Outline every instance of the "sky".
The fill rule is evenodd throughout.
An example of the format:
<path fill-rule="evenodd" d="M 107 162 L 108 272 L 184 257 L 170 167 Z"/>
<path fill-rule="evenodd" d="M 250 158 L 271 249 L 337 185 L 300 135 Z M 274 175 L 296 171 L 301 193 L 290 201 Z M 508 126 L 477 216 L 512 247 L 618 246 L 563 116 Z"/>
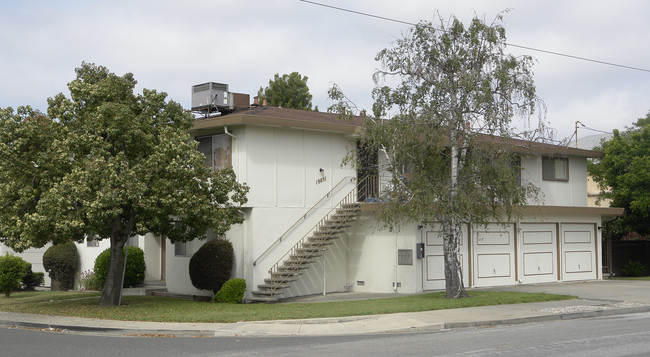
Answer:
<path fill-rule="evenodd" d="M 138 82 L 137 93 L 144 88 L 162 91 L 188 109 L 191 105 L 191 85 L 209 82 L 227 83 L 231 91 L 253 95 L 275 75 L 295 72 L 307 76 L 313 104 L 323 111 L 332 103 L 327 97 L 327 91 L 335 82 L 359 108 L 372 109 L 373 74 L 380 64 L 374 60 L 376 54 L 406 34 L 410 25 L 333 9 L 298 0 L 155 0 L 60 0 L 0 1 L 0 107 L 29 105 L 42 111 L 47 111 L 47 99 L 61 92 L 68 96 L 67 84 L 75 78 L 75 70 L 83 61 L 105 66 L 118 75 L 131 72 Z M 466 24 L 476 15 L 490 22 L 501 12 L 509 8 L 504 18 L 508 43 L 600 61 L 644 69 L 639 71 L 507 46 L 506 51 L 515 55 L 531 55 L 538 61 L 533 68 L 538 95 L 546 104 L 546 120 L 555 131 L 557 141 L 574 134 L 575 122 L 580 120 L 579 137 L 625 128 L 650 111 L 650 2 L 643 0 L 576 0 L 572 1 L 480 0 L 402 0 L 398 2 L 382 0 L 313 0 L 324 4 L 411 23 L 423 20 L 435 22 L 455 16 Z"/>

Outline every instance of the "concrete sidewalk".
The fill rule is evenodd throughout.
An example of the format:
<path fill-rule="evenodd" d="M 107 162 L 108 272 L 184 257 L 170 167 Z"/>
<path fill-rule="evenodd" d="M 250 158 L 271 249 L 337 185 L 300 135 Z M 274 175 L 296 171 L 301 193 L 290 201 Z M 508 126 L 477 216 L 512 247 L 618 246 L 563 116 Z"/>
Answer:
<path fill-rule="evenodd" d="M 494 291 L 541 292 L 579 296 L 574 300 L 520 304 L 381 315 L 313 319 L 226 323 L 171 323 L 120 321 L 37 315 L 0 312 L 0 327 L 33 329 L 84 334 L 105 334 L 117 336 L 188 337 L 241 336 L 306 336 L 363 334 L 420 331 L 438 331 L 443 329 L 502 325 L 646 312 L 650 312 L 650 281 L 605 280 L 584 282 L 530 285 L 484 289 Z M 326 297 L 305 297 L 310 301 L 357 299 L 360 294 L 333 294 Z"/>

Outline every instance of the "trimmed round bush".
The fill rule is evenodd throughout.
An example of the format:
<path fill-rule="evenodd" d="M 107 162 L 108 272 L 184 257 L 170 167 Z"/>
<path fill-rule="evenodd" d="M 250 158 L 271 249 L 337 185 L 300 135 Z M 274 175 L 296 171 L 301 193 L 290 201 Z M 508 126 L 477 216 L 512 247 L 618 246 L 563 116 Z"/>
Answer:
<path fill-rule="evenodd" d="M 221 239 L 217 239 L 203 244 L 195 254 L 191 257 L 189 265 L 189 272 L 191 281 L 194 287 L 198 289 L 207 290 L 217 293 L 222 286 L 230 277 L 234 259 L 234 253 L 232 245 L 229 241 Z"/>
<path fill-rule="evenodd" d="M 222 303 L 242 303 L 246 289 L 246 281 L 243 279 L 236 278 L 226 281 L 219 291 L 215 294 L 212 300 L 213 302 Z"/>
<path fill-rule="evenodd" d="M 43 256 L 43 262 L 44 268 L 48 273 L 51 279 L 58 282 L 60 290 L 69 290 L 73 288 L 74 280 L 74 276 L 76 271 L 78 260 L 78 255 L 76 245 L 72 242 L 68 242 L 61 244 L 56 244 L 47 249 Z"/>
<path fill-rule="evenodd" d="M 26 273 L 26 267 L 27 263 L 22 258 L 7 254 L 4 256 L 0 256 L 0 290 L 6 297 L 10 297 L 11 292 L 20 289 L 22 285 L 22 280 Z"/>
<path fill-rule="evenodd" d="M 139 285 L 143 282 L 146 268 L 144 257 L 144 253 L 142 249 L 138 247 L 129 247 L 123 287 L 131 287 Z M 94 269 L 97 287 L 103 288 L 106 281 L 108 271 L 110 262 L 110 247 L 98 255 L 95 261 Z M 123 250 L 126 255 L 126 247 Z M 124 260 L 122 260 L 120 264 L 124 264 Z"/>
<path fill-rule="evenodd" d="M 33 272 L 31 263 L 26 262 L 25 269 L 25 274 L 22 280 L 22 290 L 34 290 L 35 287 L 44 284 L 44 272 Z"/>

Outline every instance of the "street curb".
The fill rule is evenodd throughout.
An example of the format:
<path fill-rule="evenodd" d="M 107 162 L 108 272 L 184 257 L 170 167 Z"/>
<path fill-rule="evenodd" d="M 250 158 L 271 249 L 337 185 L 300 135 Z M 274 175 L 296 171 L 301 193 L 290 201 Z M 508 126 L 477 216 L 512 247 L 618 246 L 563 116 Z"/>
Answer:
<path fill-rule="evenodd" d="M 85 326 L 62 325 L 41 323 L 22 322 L 1 320 L 0 327 L 9 328 L 35 330 L 39 330 L 47 332 L 72 333 L 81 334 L 106 335 L 126 337 L 215 337 L 215 331 L 191 330 L 159 330 L 108 328 Z"/>
<path fill-rule="evenodd" d="M 581 312 L 556 314 L 507 319 L 463 322 L 452 322 L 443 324 L 445 329 L 480 327 L 511 325 L 540 322 L 545 322 L 563 320 L 568 320 L 608 316 L 638 313 L 650 312 L 650 306 L 639 306 L 641 307 L 636 307 L 613 309 L 604 308 L 599 310 Z"/>

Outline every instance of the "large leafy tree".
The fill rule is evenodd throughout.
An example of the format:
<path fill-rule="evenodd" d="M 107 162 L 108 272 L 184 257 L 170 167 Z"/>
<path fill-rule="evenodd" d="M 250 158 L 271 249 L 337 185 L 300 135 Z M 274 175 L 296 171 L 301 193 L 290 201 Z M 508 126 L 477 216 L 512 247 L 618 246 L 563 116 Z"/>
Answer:
<path fill-rule="evenodd" d="M 311 104 L 312 96 L 307 85 L 308 76 L 301 76 L 297 71 L 290 74 L 285 74 L 280 77 L 277 73 L 272 80 L 269 80 L 269 85 L 264 89 L 260 87 L 258 93 L 258 97 L 267 99 L 269 105 L 274 106 L 280 106 L 286 108 L 290 108 L 306 110 L 311 110 L 312 102 Z"/>
<path fill-rule="evenodd" d="M 634 232 L 645 235 L 650 234 L 650 112 L 645 118 L 641 118 L 624 132 L 614 130 L 612 139 L 602 144 L 604 155 L 598 162 L 589 163 L 588 168 L 594 180 L 601 185 L 601 198 L 611 198 L 611 205 L 617 207 L 624 207 L 626 212 L 625 216 L 618 220 L 618 229 L 621 233 Z"/>
<path fill-rule="evenodd" d="M 205 237 L 206 231 L 211 228 L 219 235 L 225 233 L 231 225 L 242 221 L 238 206 L 246 202 L 247 187 L 237 182 L 233 171 L 229 169 L 212 172 L 189 134 L 194 119 L 178 103 L 167 101 L 165 93 L 145 89 L 142 94 L 134 95 L 136 82 L 131 73 L 118 77 L 105 67 L 84 63 L 76 70 L 77 78 L 69 83 L 70 99 L 61 94 L 49 99 L 48 116 L 25 107 L 0 111 L 0 153 L 4 159 L 0 161 L 0 235 L 2 242 L 18 251 L 31 247 L 41 247 L 48 242 L 81 241 L 86 236 L 110 239 L 111 258 L 106 282 L 100 301 L 101 305 L 115 305 L 121 302 L 121 290 L 123 247 L 130 236 L 149 232 L 166 237 L 175 242 Z"/>
<path fill-rule="evenodd" d="M 441 19 L 438 29 L 428 22 L 420 22 L 391 47 L 380 51 L 376 58 L 383 66 L 374 76 L 378 85 L 373 92 L 375 118 L 393 114 L 391 120 L 367 119 L 359 139 L 364 146 L 380 151 L 380 169 L 390 176 L 390 189 L 383 198 L 386 202 L 378 213 L 380 219 L 389 229 L 398 229 L 402 224 L 421 221 L 436 222 L 442 225 L 446 291 L 447 298 L 466 297 L 460 260 L 461 229 L 464 224 L 485 224 L 489 222 L 505 222 L 518 213 L 516 209 L 537 196 L 538 189 L 527 183 L 519 183 L 519 160 L 508 139 L 516 135 L 510 122 L 519 114 L 528 122 L 537 102 L 531 69 L 533 60 L 529 56 L 515 57 L 505 53 L 505 31 L 499 18 L 490 25 L 475 17 L 467 27 L 453 16 L 448 22 Z M 347 101 L 340 90 L 335 87 L 330 90 L 330 96 L 341 101 L 330 109 L 341 112 Z"/>

